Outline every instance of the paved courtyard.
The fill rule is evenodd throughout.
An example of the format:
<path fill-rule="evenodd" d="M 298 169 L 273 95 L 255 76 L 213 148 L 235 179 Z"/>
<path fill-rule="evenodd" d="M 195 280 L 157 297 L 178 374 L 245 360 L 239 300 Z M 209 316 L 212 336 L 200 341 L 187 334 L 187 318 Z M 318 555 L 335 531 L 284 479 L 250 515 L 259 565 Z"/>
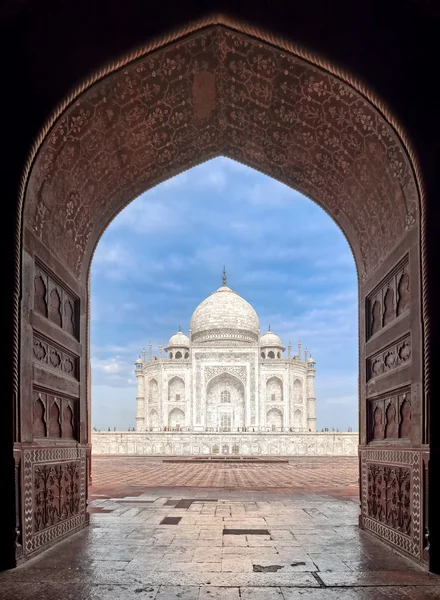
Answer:
<path fill-rule="evenodd" d="M 178 463 L 163 462 L 162 458 L 124 457 L 111 458 L 95 456 L 92 463 L 93 481 L 92 494 L 98 491 L 102 493 L 118 494 L 125 489 L 167 487 L 185 487 L 213 489 L 266 490 L 271 492 L 314 491 L 324 490 L 347 496 L 358 496 L 358 457 L 300 457 L 291 459 L 286 463 L 259 464 L 255 465 L 243 464 L 202 464 L 182 462 Z"/>
<path fill-rule="evenodd" d="M 162 463 L 158 460 L 100 459 L 94 461 L 94 478 L 90 506 L 91 526 L 19 568 L 0 575 L 0 598 L 7 600 L 45 599 L 168 600 L 297 600 L 374 600 L 384 598 L 424 600 L 440 599 L 440 578 L 427 573 L 357 528 L 358 500 L 355 492 L 357 474 L 354 461 L 331 459 L 299 459 L 275 465 L 195 465 Z M 212 484 L 207 490 L 203 474 Z"/>

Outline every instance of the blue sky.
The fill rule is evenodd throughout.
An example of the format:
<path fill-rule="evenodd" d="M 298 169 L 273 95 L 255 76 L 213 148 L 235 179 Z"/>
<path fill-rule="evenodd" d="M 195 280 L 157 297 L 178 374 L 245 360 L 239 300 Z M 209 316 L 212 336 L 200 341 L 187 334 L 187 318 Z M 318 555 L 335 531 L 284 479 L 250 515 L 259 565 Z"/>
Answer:
<path fill-rule="evenodd" d="M 270 325 L 286 346 L 290 340 L 295 350 L 299 339 L 310 350 L 316 362 L 317 428 L 357 429 L 358 326 L 357 319 L 357 279 L 352 253 L 342 233 L 329 216 L 313 202 L 297 192 L 247 167 L 225 158 L 217 158 L 167 181 L 137 198 L 113 220 L 99 243 L 91 266 L 92 425 L 99 429 L 135 427 L 136 381 L 133 371 L 134 361 L 151 340 L 156 353 L 158 344 L 165 344 L 179 326 L 187 333 L 192 312 L 202 300 L 221 285 L 222 268 L 226 265 L 229 286 L 251 303 L 259 315 L 262 333 Z"/>

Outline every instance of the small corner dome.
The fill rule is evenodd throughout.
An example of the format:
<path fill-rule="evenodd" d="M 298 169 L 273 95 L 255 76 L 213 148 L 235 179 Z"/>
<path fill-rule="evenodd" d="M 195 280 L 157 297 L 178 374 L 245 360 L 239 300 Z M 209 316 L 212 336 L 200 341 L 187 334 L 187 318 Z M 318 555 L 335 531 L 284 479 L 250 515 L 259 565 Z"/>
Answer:
<path fill-rule="evenodd" d="M 143 362 L 140 356 L 135 362 L 135 364 L 143 364 Z"/>
<path fill-rule="evenodd" d="M 267 332 L 261 336 L 260 341 L 260 346 L 263 347 L 270 347 L 283 348 L 283 346 L 280 337 L 274 333 L 270 331 Z"/>
<path fill-rule="evenodd" d="M 179 331 L 171 337 L 168 343 L 167 348 L 175 348 L 179 347 L 180 348 L 184 347 L 185 348 L 189 348 L 189 339 L 183 332 Z"/>
<path fill-rule="evenodd" d="M 308 364 L 315 364 L 315 360 L 310 356 L 307 361 Z"/>

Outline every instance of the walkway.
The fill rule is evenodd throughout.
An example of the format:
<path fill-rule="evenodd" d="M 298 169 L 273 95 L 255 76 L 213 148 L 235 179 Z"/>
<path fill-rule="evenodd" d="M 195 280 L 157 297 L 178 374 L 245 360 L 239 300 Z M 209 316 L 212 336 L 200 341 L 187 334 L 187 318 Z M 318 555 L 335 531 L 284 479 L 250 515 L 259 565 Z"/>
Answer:
<path fill-rule="evenodd" d="M 317 467 L 316 461 L 276 465 L 276 469 L 285 469 L 280 486 L 263 488 L 265 467 L 256 465 L 240 466 L 207 465 L 213 471 L 213 480 L 220 482 L 225 469 L 250 470 L 237 478 L 241 481 L 258 482 L 258 491 L 238 487 L 234 489 L 189 487 L 164 486 L 149 487 L 124 476 L 122 485 L 114 478 L 111 486 L 104 474 L 118 471 L 121 464 L 117 459 L 101 459 L 94 463 L 95 480 L 90 508 L 91 526 L 17 569 L 0 575 L 0 597 L 4 600 L 100 599 L 113 600 L 216 600 L 319 600 L 440 599 L 440 578 L 430 575 L 357 529 L 358 501 L 352 492 L 352 484 L 347 484 L 348 495 L 343 496 L 344 485 L 334 487 L 348 476 L 344 471 L 331 482 L 328 477 L 320 482 L 313 476 Z M 287 480 L 295 474 L 310 485 L 288 493 Z M 145 471 L 159 462 L 144 460 Z M 142 463 L 135 458 L 131 472 L 137 471 Z"/>

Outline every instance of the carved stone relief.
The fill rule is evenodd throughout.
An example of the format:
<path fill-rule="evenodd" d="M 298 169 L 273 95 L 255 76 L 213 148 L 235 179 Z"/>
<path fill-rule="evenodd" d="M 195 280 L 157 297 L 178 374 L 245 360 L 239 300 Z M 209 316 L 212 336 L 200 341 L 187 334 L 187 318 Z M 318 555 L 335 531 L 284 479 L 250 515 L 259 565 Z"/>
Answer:
<path fill-rule="evenodd" d="M 392 466 L 373 464 L 368 464 L 368 500 L 367 504 L 368 510 L 368 515 L 372 518 L 386 525 L 407 535 L 411 535 L 411 476 L 409 468 L 400 466 Z"/>
<path fill-rule="evenodd" d="M 27 188 L 30 227 L 49 249 L 64 257 L 70 269 L 79 275 L 87 266 L 83 258 L 99 237 L 102 223 L 106 223 L 129 201 L 146 189 L 177 171 L 214 156 L 227 155 L 265 172 L 317 200 L 340 224 L 351 223 L 361 279 L 365 279 L 417 221 L 418 197 L 411 166 L 394 131 L 364 97 L 339 79 L 290 53 L 222 26 L 213 26 L 143 57 L 108 76 L 81 95 L 59 119 L 37 157 Z"/>
<path fill-rule="evenodd" d="M 71 399 L 48 393 L 41 391 L 34 391 L 33 414 L 33 435 L 34 439 L 51 438 L 77 439 L 77 412 L 78 400 Z"/>
<path fill-rule="evenodd" d="M 390 394 L 376 398 L 371 398 L 367 400 L 368 430 L 368 441 L 374 441 L 388 439 L 396 440 L 401 439 L 411 439 L 411 413 L 412 409 L 411 400 L 411 393 L 409 387 Z"/>
<path fill-rule="evenodd" d="M 410 363 L 411 357 L 411 341 L 410 336 L 408 336 L 389 346 L 367 359 L 367 381 L 368 381 L 378 376 Z"/>
<path fill-rule="evenodd" d="M 62 348 L 58 345 L 48 340 L 34 331 L 33 348 L 33 354 L 34 360 L 47 365 L 71 377 L 78 379 L 79 374 L 78 363 L 79 358 L 73 354 Z"/>
<path fill-rule="evenodd" d="M 79 462 L 71 462 L 57 465 L 45 465 L 36 467 L 34 471 L 34 531 L 41 531 L 69 518 L 78 514 L 80 506 L 79 488 L 80 466 Z"/>
<path fill-rule="evenodd" d="M 408 274 L 405 272 L 403 272 L 398 280 L 398 291 L 397 312 L 397 316 L 403 313 L 410 307 L 410 283 Z"/>
<path fill-rule="evenodd" d="M 374 335 L 384 327 L 391 323 L 399 316 L 409 310 L 410 306 L 410 281 L 408 271 L 408 257 L 405 257 L 399 264 L 371 294 L 367 297 L 367 327 L 368 337 Z"/>
<path fill-rule="evenodd" d="M 47 277 L 44 277 L 42 273 L 37 273 L 34 280 L 34 307 L 36 311 L 43 316 L 47 318 Z"/>
<path fill-rule="evenodd" d="M 368 448 L 361 451 L 362 507 L 362 524 L 365 529 L 377 535 L 407 553 L 417 558 L 420 556 L 421 511 L 421 466 L 420 455 L 417 451 L 391 448 L 382 448 L 378 449 Z"/>
<path fill-rule="evenodd" d="M 49 319 L 53 322 L 60 327 L 62 326 L 61 301 L 61 295 L 57 288 L 53 288 L 50 293 L 49 304 Z"/>
<path fill-rule="evenodd" d="M 34 448 L 25 450 L 23 456 L 24 486 L 24 542 L 26 553 L 30 554 L 36 550 L 62 535 L 79 528 L 86 523 L 85 499 L 86 473 L 86 448 Z"/>
<path fill-rule="evenodd" d="M 77 316 L 79 299 L 75 298 L 56 280 L 55 276 L 51 276 L 39 263 L 35 263 L 34 293 L 34 310 L 51 321 L 74 337 L 78 336 Z"/>

